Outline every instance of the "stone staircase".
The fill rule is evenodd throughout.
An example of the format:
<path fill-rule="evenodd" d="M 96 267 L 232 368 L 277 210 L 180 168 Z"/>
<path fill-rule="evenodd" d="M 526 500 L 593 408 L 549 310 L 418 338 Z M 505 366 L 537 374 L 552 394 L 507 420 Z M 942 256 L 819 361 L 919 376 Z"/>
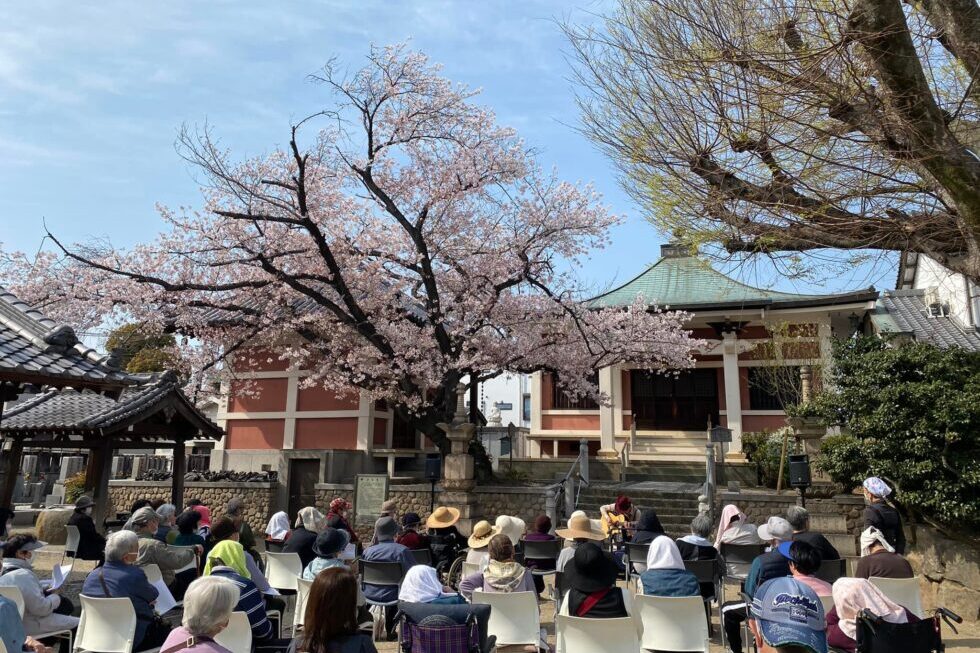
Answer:
<path fill-rule="evenodd" d="M 637 435 L 631 446 L 630 459 L 648 461 L 660 461 L 701 463 L 703 474 L 705 436 L 703 432 L 694 433 L 680 431 L 672 433 L 659 433 L 655 436 L 649 435 Z"/>
<path fill-rule="evenodd" d="M 649 481 L 622 483 L 593 483 L 590 487 L 584 488 L 580 496 L 578 508 L 587 512 L 590 517 L 599 518 L 599 506 L 615 502 L 617 495 L 626 494 L 641 509 L 651 508 L 655 510 L 667 533 L 673 537 L 678 537 L 688 534 L 690 522 L 698 513 L 697 497 L 701 489 L 701 484 L 679 482 Z"/>

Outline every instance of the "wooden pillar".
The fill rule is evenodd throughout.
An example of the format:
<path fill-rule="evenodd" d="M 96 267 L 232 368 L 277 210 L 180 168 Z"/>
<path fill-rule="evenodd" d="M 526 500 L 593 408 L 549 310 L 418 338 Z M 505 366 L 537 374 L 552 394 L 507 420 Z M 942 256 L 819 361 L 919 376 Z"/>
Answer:
<path fill-rule="evenodd" d="M 5 474 L 3 486 L 0 492 L 0 507 L 5 507 L 12 508 L 13 504 L 13 497 L 17 478 L 22 466 L 23 442 L 18 439 L 11 439 L 11 448 L 5 453 Z"/>
<path fill-rule="evenodd" d="M 184 477 L 186 473 L 186 460 L 185 441 L 179 438 L 174 447 L 173 455 L 172 478 L 172 497 L 171 501 L 179 512 L 183 506 L 184 482 Z"/>
<path fill-rule="evenodd" d="M 97 528 L 102 528 L 107 517 L 110 505 L 109 486 L 113 453 L 113 444 L 111 440 L 107 440 L 104 444 L 97 449 L 92 449 L 92 458 L 96 461 L 88 466 L 93 470 L 95 478 L 92 497 L 94 502 L 93 519 Z M 115 518 L 114 514 L 110 516 Z"/>
<path fill-rule="evenodd" d="M 479 398 L 478 385 L 475 381 L 471 381 L 469 389 L 469 400 L 470 404 L 469 417 L 469 422 L 473 424 L 478 424 L 478 400 Z"/>
<path fill-rule="evenodd" d="M 85 477 L 83 493 L 91 497 L 97 487 L 97 483 L 100 467 L 100 449 L 93 448 L 89 450 L 89 454 L 86 463 Z"/>

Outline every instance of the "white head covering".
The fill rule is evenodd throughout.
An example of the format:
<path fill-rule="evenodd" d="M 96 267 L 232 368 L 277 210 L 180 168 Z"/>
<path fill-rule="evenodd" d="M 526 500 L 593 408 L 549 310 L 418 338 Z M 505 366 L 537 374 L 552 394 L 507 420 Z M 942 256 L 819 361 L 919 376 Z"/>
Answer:
<path fill-rule="evenodd" d="M 653 540 L 650 544 L 646 561 L 647 569 L 685 569 L 683 559 L 675 542 L 669 537 L 665 535 L 661 535 Z"/>
<path fill-rule="evenodd" d="M 837 613 L 840 618 L 839 625 L 842 632 L 852 639 L 856 639 L 856 618 L 863 609 L 867 609 L 872 613 L 887 622 L 896 624 L 907 623 L 908 619 L 904 608 L 890 600 L 876 587 L 866 579 L 859 578 L 841 577 L 833 584 L 832 593 Z"/>
<path fill-rule="evenodd" d="M 414 565 L 407 571 L 400 588 L 398 597 L 400 601 L 420 603 L 428 603 L 441 597 L 455 595 L 451 593 L 445 593 L 434 568 L 426 565 Z"/>
<path fill-rule="evenodd" d="M 279 511 L 274 514 L 269 521 L 267 526 L 264 532 L 273 540 L 283 540 L 290 529 L 288 517 L 287 513 L 283 511 Z"/>
<path fill-rule="evenodd" d="M 517 517 L 505 515 L 501 515 L 496 518 L 495 525 L 499 531 L 507 535 L 515 546 L 519 543 L 526 530 L 526 523 L 521 519 Z"/>
<path fill-rule="evenodd" d="M 738 507 L 733 504 L 728 504 L 723 509 L 719 523 L 714 544 L 715 548 L 719 548 L 722 541 L 722 536 L 729 527 L 733 517 L 738 517 L 740 523 L 747 523 L 747 517 Z"/>
<path fill-rule="evenodd" d="M 298 528 L 301 524 L 307 530 L 318 533 L 322 531 L 326 528 L 326 517 L 320 511 L 313 507 L 305 507 L 300 510 L 295 524 Z"/>
<path fill-rule="evenodd" d="M 865 556 L 869 555 L 871 546 L 877 542 L 889 552 L 894 553 L 895 551 L 894 546 L 890 545 L 881 531 L 873 526 L 869 526 L 866 530 L 861 533 L 860 537 L 861 555 Z"/>

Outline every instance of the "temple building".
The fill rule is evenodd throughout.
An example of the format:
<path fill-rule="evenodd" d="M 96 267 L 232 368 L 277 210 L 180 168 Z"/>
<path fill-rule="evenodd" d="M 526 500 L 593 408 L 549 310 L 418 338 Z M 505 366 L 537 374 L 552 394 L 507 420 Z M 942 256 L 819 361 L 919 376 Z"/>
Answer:
<path fill-rule="evenodd" d="M 742 434 L 785 427 L 784 405 L 790 394 L 820 382 L 821 370 L 829 362 L 833 337 L 846 337 L 862 328 L 880 293 L 872 289 L 837 294 L 805 295 L 755 288 L 723 275 L 681 246 L 664 245 L 661 258 L 636 278 L 591 300 L 596 307 L 629 306 L 639 296 L 649 305 L 664 310 L 682 310 L 692 315 L 686 325 L 704 344 L 696 353 L 696 367 L 676 374 L 659 374 L 625 364 L 607 367 L 597 371 L 599 389 L 612 400 L 604 407 L 591 400 L 567 396 L 549 373 L 534 373 L 531 380 L 531 422 L 528 446 L 529 457 L 551 458 L 576 455 L 580 439 L 588 440 L 591 453 L 603 457 L 617 456 L 629 440 L 633 460 L 703 461 L 707 426 L 721 425 L 733 430 L 729 452 L 740 454 Z M 780 384 L 780 377 L 801 382 Z"/>

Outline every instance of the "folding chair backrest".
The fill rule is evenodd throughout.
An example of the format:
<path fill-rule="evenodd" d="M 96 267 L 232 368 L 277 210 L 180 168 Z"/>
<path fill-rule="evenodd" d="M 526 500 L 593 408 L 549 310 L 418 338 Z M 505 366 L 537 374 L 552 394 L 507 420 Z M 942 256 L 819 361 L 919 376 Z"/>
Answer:
<path fill-rule="evenodd" d="M 630 562 L 630 572 L 634 571 L 632 565 L 635 563 L 640 563 L 645 564 L 649 549 L 650 543 L 645 543 L 639 544 L 628 542 L 626 545 L 626 554 Z"/>
<path fill-rule="evenodd" d="M 643 624 L 642 648 L 646 649 L 683 652 L 708 652 L 709 634 L 703 600 L 700 596 L 678 597 L 665 597 L 638 595 L 635 598 L 639 615 Z"/>
<path fill-rule="evenodd" d="M 25 603 L 23 595 L 19 587 L 13 586 L 0 586 L 0 596 L 3 596 L 14 602 L 16 606 L 21 618 L 23 618 L 25 607 Z"/>
<path fill-rule="evenodd" d="M 480 565 L 476 563 L 463 562 L 462 565 L 461 577 L 465 578 L 466 577 L 481 572 Z"/>
<path fill-rule="evenodd" d="M 488 638 L 488 627 L 491 610 L 490 605 L 458 604 L 434 604 L 416 603 L 400 601 L 398 605 L 398 610 L 406 622 L 418 624 L 430 616 L 437 615 L 448 618 L 457 624 L 466 624 L 471 618 L 475 619 L 477 627 L 477 639 L 481 651 L 489 651 L 491 647 Z M 411 653 L 419 653 L 414 648 Z"/>
<path fill-rule="evenodd" d="M 163 579 L 161 570 L 158 565 L 152 563 L 141 566 L 141 568 L 146 576 L 148 582 L 152 584 Z"/>
<path fill-rule="evenodd" d="M 309 594 L 313 581 L 301 577 L 297 579 L 297 595 L 294 613 L 294 619 L 293 624 L 294 628 L 299 627 L 304 625 L 306 605 Z"/>
<path fill-rule="evenodd" d="M 943 650 L 936 617 L 925 619 L 915 623 L 895 624 L 885 622 L 865 611 L 857 620 L 857 653 L 937 653 Z"/>
<path fill-rule="evenodd" d="M 558 539 L 553 540 L 544 541 L 522 540 L 523 551 L 525 559 L 538 560 L 556 560 L 558 557 L 563 546 L 563 541 Z"/>
<path fill-rule="evenodd" d="M 527 591 L 509 593 L 487 592 L 480 590 L 473 592 L 472 603 L 491 605 L 488 634 L 497 637 L 497 646 L 514 645 L 536 645 L 540 640 L 540 624 L 536 593 Z"/>
<path fill-rule="evenodd" d="M 417 564 L 432 566 L 432 557 L 431 550 L 427 548 L 423 549 L 413 549 L 411 552 Z"/>
<path fill-rule="evenodd" d="M 846 560 L 842 559 L 829 559 L 823 560 L 820 567 L 814 575 L 816 577 L 832 585 L 837 579 L 846 576 Z"/>
<path fill-rule="evenodd" d="M 825 615 L 829 613 L 835 606 L 834 600 L 832 596 L 819 596 Z"/>
<path fill-rule="evenodd" d="M 403 649 L 412 653 L 472 653 L 479 649 L 479 637 L 476 623 L 474 619 L 462 624 L 450 624 L 434 626 L 418 624 L 407 620 L 403 623 L 401 631 L 401 642 Z"/>
<path fill-rule="evenodd" d="M 877 577 L 872 577 L 868 580 L 892 600 L 921 618 L 926 617 L 922 604 L 919 577 L 901 579 Z"/>
<path fill-rule="evenodd" d="M 684 563 L 686 570 L 692 573 L 696 576 L 699 583 L 715 583 L 718 579 L 717 571 L 718 567 L 715 560 L 686 560 Z"/>
<path fill-rule="evenodd" d="M 367 561 L 362 559 L 359 563 L 362 574 L 362 581 L 368 584 L 377 585 L 400 586 L 403 576 L 403 570 L 400 562 L 389 562 Z"/>
<path fill-rule="evenodd" d="M 265 574 L 270 585 L 276 589 L 296 591 L 297 587 L 296 579 L 303 574 L 303 566 L 299 554 L 294 552 L 282 553 L 266 552 L 266 569 Z"/>
<path fill-rule="evenodd" d="M 234 653 L 251 651 L 252 643 L 252 632 L 247 616 L 244 612 L 237 611 L 232 613 L 227 627 L 214 638 L 215 642 L 226 648 Z"/>
<path fill-rule="evenodd" d="M 556 636 L 558 647 L 564 653 L 595 653 L 599 651 L 607 651 L 619 653 L 637 653 L 641 650 L 635 623 L 632 618 L 585 618 L 556 615 Z"/>
<path fill-rule="evenodd" d="M 726 565 L 734 566 L 735 570 L 735 575 L 742 576 L 747 575 L 752 562 L 758 556 L 764 552 L 764 545 L 760 544 L 744 545 L 721 543 L 721 548 L 720 553 L 725 561 Z"/>
<path fill-rule="evenodd" d="M 196 570 L 198 563 L 196 555 L 191 558 L 189 563 L 180 569 L 176 569 L 174 573 L 177 574 L 194 569 Z M 168 549 L 176 551 L 188 550 L 193 552 L 196 548 L 193 546 L 186 546 L 168 545 Z"/>
<path fill-rule="evenodd" d="M 65 555 L 75 556 L 80 542 L 80 533 L 77 527 L 73 525 L 65 525 L 66 533 L 67 531 L 65 549 Z"/>
<path fill-rule="evenodd" d="M 137 620 L 132 601 L 128 598 L 97 598 L 80 595 L 82 610 L 75 643 L 76 650 L 97 651 L 104 653 L 132 653 L 135 644 L 134 640 Z"/>

